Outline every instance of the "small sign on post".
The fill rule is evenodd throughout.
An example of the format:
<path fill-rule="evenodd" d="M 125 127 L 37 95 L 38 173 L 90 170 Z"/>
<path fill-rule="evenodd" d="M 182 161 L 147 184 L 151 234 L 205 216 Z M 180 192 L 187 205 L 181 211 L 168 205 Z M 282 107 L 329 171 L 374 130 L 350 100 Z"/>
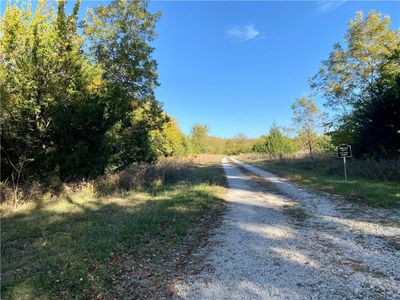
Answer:
<path fill-rule="evenodd" d="M 352 157 L 352 155 L 351 146 L 346 144 L 342 144 L 337 147 L 337 157 L 339 158 L 343 158 L 344 168 L 344 175 L 346 181 L 347 179 L 347 175 L 346 162 L 346 158 L 348 157 Z"/>

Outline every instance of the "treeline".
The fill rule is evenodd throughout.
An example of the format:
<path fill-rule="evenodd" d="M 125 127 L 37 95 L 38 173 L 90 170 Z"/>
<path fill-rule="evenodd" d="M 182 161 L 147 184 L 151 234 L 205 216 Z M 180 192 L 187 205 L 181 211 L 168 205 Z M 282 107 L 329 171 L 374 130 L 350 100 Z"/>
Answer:
<path fill-rule="evenodd" d="M 149 13 L 146 2 L 141 0 L 120 1 L 115 0 L 104 6 L 99 6 L 89 11 L 83 20 L 78 19 L 80 4 L 78 0 L 69 14 L 65 10 L 66 0 L 57 1 L 56 6 L 40 0 L 33 11 L 30 3 L 8 2 L 0 22 L 0 71 L 1 179 L 11 181 L 16 187 L 21 180 L 27 181 L 56 176 L 64 181 L 93 177 L 137 163 L 152 162 L 163 156 L 178 156 L 200 153 L 235 154 L 253 151 L 282 155 L 306 150 L 312 156 L 314 152 L 332 150 L 334 145 L 345 143 L 352 144 L 356 156 L 369 155 L 377 157 L 398 157 L 400 152 L 400 32 L 389 29 L 390 19 L 372 11 L 365 18 L 361 12 L 351 21 L 343 42 L 335 44 L 332 52 L 319 71 L 310 81 L 314 93 L 322 93 L 325 106 L 331 115 L 322 113 L 311 97 L 298 98 L 293 104 L 293 126 L 290 132 L 274 125 L 266 135 L 258 139 L 250 139 L 241 133 L 230 139 L 210 137 L 208 125 L 195 124 L 188 136 L 181 131 L 176 121 L 164 112 L 153 91 L 158 86 L 157 63 L 152 57 L 153 49 L 149 43 L 156 37 L 155 24 L 160 15 Z"/>
<path fill-rule="evenodd" d="M 158 157 L 175 156 L 179 157 L 183 156 L 200 154 L 204 153 L 215 154 L 223 154 L 232 155 L 242 153 L 251 152 L 255 143 L 256 139 L 251 139 L 242 134 L 238 134 L 231 138 L 223 138 L 211 136 L 209 134 L 209 126 L 205 124 L 194 124 L 191 129 L 189 134 L 183 133 L 179 127 L 178 123 L 174 118 L 169 118 L 162 127 L 162 130 L 157 132 L 153 137 L 152 142 L 154 143 L 154 147 L 159 150 Z"/>
<path fill-rule="evenodd" d="M 232 138 L 224 138 L 209 136 L 209 127 L 205 124 L 196 124 L 191 128 L 190 139 L 192 147 L 191 149 L 191 153 L 200 153 L 223 154 L 232 155 L 251 151 L 255 140 L 247 138 L 245 134 L 241 133 L 237 134 Z"/>
<path fill-rule="evenodd" d="M 162 109 L 154 94 L 154 89 L 158 86 L 157 75 L 157 63 L 152 57 L 153 48 L 149 44 L 155 37 L 155 23 L 160 15 L 148 12 L 146 3 L 140 0 L 128 1 L 115 0 L 105 6 L 99 6 L 89 12 L 84 20 L 78 20 L 80 1 L 76 1 L 71 13 L 66 14 L 66 0 L 57 1 L 55 6 L 43 0 L 39 0 L 34 12 L 30 3 L 7 2 L 1 22 L 0 52 L 1 140 L 1 172 L 2 180 L 10 179 L 17 184 L 21 180 L 43 178 L 50 174 L 55 174 L 63 180 L 93 177 L 102 174 L 107 170 L 117 169 L 136 162 L 153 162 L 161 155 L 169 155 L 171 141 L 160 139 L 174 124 Z"/>

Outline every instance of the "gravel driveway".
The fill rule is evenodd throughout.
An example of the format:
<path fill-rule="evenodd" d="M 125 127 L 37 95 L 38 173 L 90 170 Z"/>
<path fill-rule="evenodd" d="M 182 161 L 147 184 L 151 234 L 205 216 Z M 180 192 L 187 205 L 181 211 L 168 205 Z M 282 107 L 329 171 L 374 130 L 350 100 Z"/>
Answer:
<path fill-rule="evenodd" d="M 177 298 L 192 299 L 400 299 L 400 211 L 395 209 L 388 210 L 367 208 L 327 195 L 306 190 L 263 170 L 234 160 L 236 164 L 266 179 L 265 184 L 257 185 L 252 178 L 243 174 L 235 164 L 225 159 L 222 163 L 228 179 L 229 189 L 227 196 L 228 208 L 221 226 L 216 229 L 207 245 L 196 254 L 203 257 L 203 269 L 197 274 L 189 276 L 175 283 L 174 291 Z"/>

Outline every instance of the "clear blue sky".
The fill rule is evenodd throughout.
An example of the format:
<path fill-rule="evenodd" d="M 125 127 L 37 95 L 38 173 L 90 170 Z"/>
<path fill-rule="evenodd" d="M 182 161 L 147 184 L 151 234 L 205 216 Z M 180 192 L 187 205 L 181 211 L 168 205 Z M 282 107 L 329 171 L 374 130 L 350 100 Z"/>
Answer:
<path fill-rule="evenodd" d="M 333 43 L 341 40 L 346 30 L 348 20 L 354 17 L 357 10 L 367 12 L 372 9 L 391 16 L 393 28 L 400 28 L 400 2 L 392 1 L 375 1 L 371 2 L 338 0 L 340 1 L 262 1 L 246 2 L 224 1 L 150 1 L 150 10 L 163 12 L 157 26 L 159 38 L 153 43 L 155 47 L 154 58 L 158 61 L 159 79 L 161 85 L 156 92 L 158 99 L 162 101 L 167 112 L 177 119 L 183 131 L 188 133 L 193 123 L 205 123 L 209 125 L 211 136 L 229 137 L 240 132 L 252 137 L 256 137 L 268 131 L 273 122 L 283 126 L 291 126 L 291 103 L 298 97 L 309 93 L 308 78 L 317 72 L 321 61 L 329 56 Z M 105 5 L 109 1 L 93 1 L 83 0 L 80 13 L 83 18 L 87 7 L 93 7 L 101 3 Z M 0 0 L 2 12 L 5 0 Z M 69 6 L 76 2 L 69 0 Z M 322 104 L 321 99 L 317 99 L 318 104 Z"/>
<path fill-rule="evenodd" d="M 309 92 L 308 78 L 317 72 L 321 61 L 327 58 L 334 42 L 340 41 L 345 33 L 348 20 L 354 17 L 357 10 L 367 11 L 374 9 L 392 17 L 392 28 L 400 28 L 400 2 L 343 2 L 305 2 L 208 2 L 151 2 L 151 11 L 161 10 L 163 14 L 158 24 L 159 39 L 153 44 L 156 48 L 154 55 L 158 62 L 161 87 L 157 91 L 157 96 L 162 101 L 167 112 L 176 118 L 184 131 L 189 132 L 191 125 L 196 122 L 209 124 L 211 135 L 229 137 L 240 131 L 253 138 L 265 133 L 274 121 L 279 125 L 288 126 L 292 123 L 290 106 L 294 99 Z"/>

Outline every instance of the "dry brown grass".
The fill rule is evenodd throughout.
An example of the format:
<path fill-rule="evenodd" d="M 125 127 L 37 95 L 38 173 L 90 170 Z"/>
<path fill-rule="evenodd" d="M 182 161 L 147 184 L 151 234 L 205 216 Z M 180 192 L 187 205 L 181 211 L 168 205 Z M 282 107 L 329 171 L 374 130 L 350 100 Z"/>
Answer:
<path fill-rule="evenodd" d="M 139 191 L 151 187 L 155 187 L 183 180 L 191 176 L 195 167 L 215 164 L 219 164 L 223 156 L 222 155 L 202 154 L 179 158 L 173 157 L 160 159 L 156 164 L 144 164 L 135 165 L 121 171 L 110 173 L 89 181 L 85 180 L 73 183 L 63 183 L 56 177 L 48 177 L 43 183 L 35 182 L 21 184 L 18 193 L 19 196 L 17 204 L 23 204 L 40 201 L 44 199 L 51 199 L 55 200 L 87 189 L 89 185 L 98 196 L 117 194 L 129 191 Z M 0 200 L 4 205 L 9 206 L 15 205 L 14 192 L 10 182 L 0 182 Z M 219 182 L 223 179 L 218 178 Z"/>
<path fill-rule="evenodd" d="M 240 160 L 250 162 L 262 162 L 282 166 L 286 166 L 294 170 L 315 170 L 321 175 L 336 176 L 340 178 L 343 176 L 343 161 L 335 156 L 335 153 L 314 153 L 312 160 L 307 153 L 299 153 L 301 152 L 291 155 L 286 155 L 280 158 L 275 157 L 267 154 L 254 153 L 242 154 L 235 156 Z M 400 182 L 400 161 L 395 159 L 379 160 L 379 161 L 370 158 L 364 159 L 359 159 L 352 157 L 347 160 L 349 178 L 356 179 L 364 179 L 380 181 L 395 182 Z"/>
<path fill-rule="evenodd" d="M 324 191 L 344 196 L 352 201 L 366 203 L 377 206 L 391 207 L 400 205 L 400 161 L 395 159 L 389 160 L 382 160 L 349 158 L 347 161 L 347 169 L 348 179 L 346 182 L 343 177 L 343 161 L 335 157 L 335 153 L 315 154 L 313 160 L 303 154 L 298 157 L 284 157 L 280 159 L 274 158 L 267 154 L 247 154 L 237 155 L 238 159 L 252 164 L 299 183 Z"/>
<path fill-rule="evenodd" d="M 197 166 L 202 165 L 218 164 L 223 157 L 219 155 L 213 155 L 204 154 L 200 155 L 178 158 L 171 157 L 161 159 L 157 164 L 143 164 L 132 167 L 116 173 L 108 174 L 98 179 L 94 182 L 95 188 L 100 194 L 110 194 L 133 190 L 139 190 L 153 186 L 159 186 L 165 184 L 172 183 L 187 178 L 190 174 L 192 169 Z"/>

